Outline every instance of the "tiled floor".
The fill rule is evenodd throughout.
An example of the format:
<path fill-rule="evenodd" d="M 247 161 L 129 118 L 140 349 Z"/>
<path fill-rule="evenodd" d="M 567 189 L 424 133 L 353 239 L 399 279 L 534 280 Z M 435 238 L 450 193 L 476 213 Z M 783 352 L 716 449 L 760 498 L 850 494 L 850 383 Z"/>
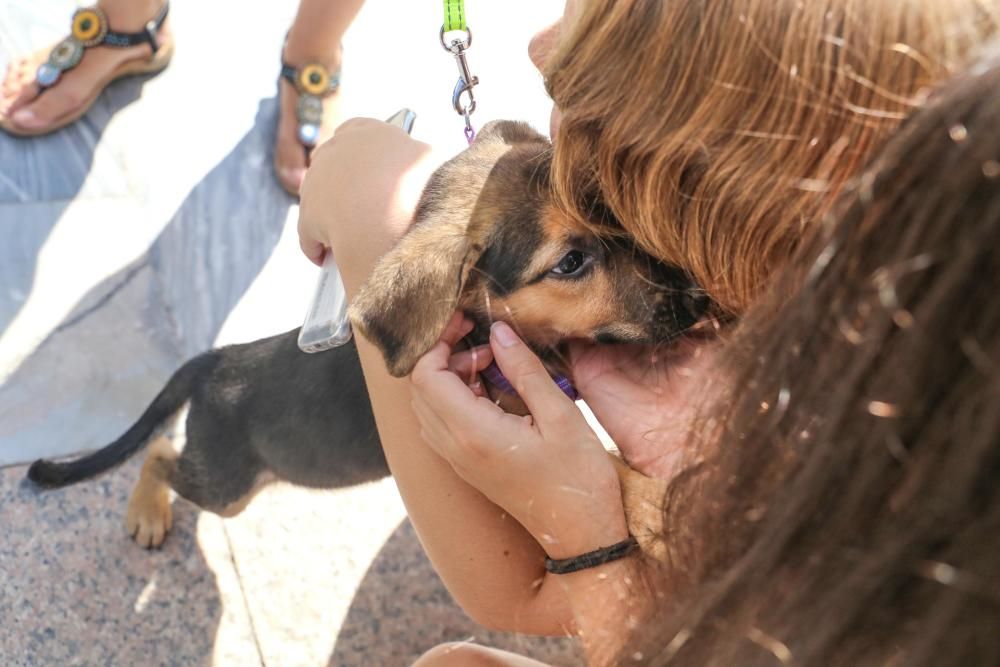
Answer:
<path fill-rule="evenodd" d="M 404 665 L 435 642 L 472 638 L 566 665 L 578 663 L 577 648 L 567 641 L 533 639 L 484 632 L 455 607 L 422 554 L 391 480 L 332 493 L 286 487 L 269 489 L 236 519 L 222 520 L 180 501 L 175 508 L 175 527 L 162 551 L 146 553 L 127 540 L 121 524 L 128 492 L 137 474 L 137 460 L 94 482 L 43 494 L 23 482 L 25 461 L 100 447 L 128 427 L 182 359 L 216 344 L 257 339 L 299 325 L 315 279 L 313 269 L 299 254 L 294 231 L 298 206 L 275 185 L 271 171 L 277 54 L 295 3 L 175 0 L 170 10 L 179 48 L 171 67 L 157 78 L 128 80 L 110 87 L 83 121 L 49 137 L 22 141 L 0 134 L 0 530 L 0 665 Z M 457 69 L 437 41 L 439 4 L 370 0 L 345 41 L 344 104 L 348 115 L 387 116 L 403 105 L 418 111 L 417 136 L 455 151 L 465 141 L 449 100 Z M 480 78 L 478 124 L 495 117 L 522 118 L 544 128 L 549 107 L 523 50 L 532 24 L 557 14 L 559 0 L 467 1 L 476 37 L 470 61 Z M 0 5 L 0 70 L 11 56 L 64 35 L 73 3 L 67 0 L 4 0 Z"/>

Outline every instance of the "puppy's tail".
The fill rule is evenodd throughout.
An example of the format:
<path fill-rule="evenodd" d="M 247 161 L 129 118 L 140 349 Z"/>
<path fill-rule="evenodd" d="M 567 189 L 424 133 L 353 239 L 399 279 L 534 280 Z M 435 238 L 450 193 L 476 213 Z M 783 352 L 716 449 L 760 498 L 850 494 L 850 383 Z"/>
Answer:
<path fill-rule="evenodd" d="M 61 487 L 91 478 L 122 463 L 141 449 L 162 422 L 179 410 L 190 397 L 195 387 L 204 376 L 213 369 L 218 360 L 216 352 L 208 352 L 192 359 L 178 369 L 135 424 L 124 434 L 106 447 L 73 460 L 58 462 L 42 459 L 35 461 L 27 472 L 28 479 L 42 487 L 51 488 Z"/>

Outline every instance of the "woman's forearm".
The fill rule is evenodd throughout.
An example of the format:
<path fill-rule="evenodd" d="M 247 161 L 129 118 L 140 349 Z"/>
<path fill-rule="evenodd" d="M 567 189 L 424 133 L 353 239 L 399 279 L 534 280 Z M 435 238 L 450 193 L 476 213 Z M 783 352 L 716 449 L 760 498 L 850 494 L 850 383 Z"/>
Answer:
<path fill-rule="evenodd" d="M 385 453 L 412 522 L 432 562 L 458 603 L 472 616 L 487 626 L 533 633 L 558 633 L 573 617 L 560 587 L 542 584 L 544 554 L 535 540 L 515 521 L 457 475 L 452 468 L 420 439 L 420 428 L 412 412 L 408 381 L 390 377 L 380 353 L 359 335 L 357 345 Z M 317 260 L 324 245 L 331 248 L 343 278 L 348 297 L 352 300 L 378 260 L 406 231 L 421 189 L 440 160 L 428 147 L 381 123 L 361 120 L 347 123 L 317 151 L 304 185 L 300 213 L 300 236 L 307 255 Z"/>
<path fill-rule="evenodd" d="M 543 567 L 544 552 L 532 536 L 515 520 L 460 478 L 450 466 L 421 441 L 419 425 L 411 412 L 408 381 L 389 377 L 379 352 L 362 339 L 358 339 L 358 348 L 384 450 L 409 515 L 427 553 L 451 593 L 466 612 L 480 623 L 492 628 L 536 634 L 559 634 L 573 631 L 573 617 L 564 589 Z"/>
<path fill-rule="evenodd" d="M 380 353 L 359 335 L 357 346 L 385 453 L 414 526 L 426 550 L 449 590 L 467 612 L 486 626 L 529 633 L 552 634 L 575 632 L 576 622 L 572 608 L 584 609 L 593 589 L 589 575 L 548 575 L 543 568 L 545 553 L 535 538 L 518 522 L 456 473 L 454 468 L 422 440 L 420 426 L 412 410 L 409 381 L 391 378 Z M 332 249 L 342 275 L 349 299 L 354 297 L 378 260 L 405 232 L 421 189 L 437 162 L 427 145 L 415 142 L 386 124 L 363 120 L 346 123 L 316 154 L 303 186 L 300 213 L 300 239 L 308 257 L 318 260 L 324 246 Z M 552 553 L 556 558 L 585 551 L 606 537 L 577 534 L 602 523 L 594 520 L 597 512 L 587 512 L 588 521 L 559 521 L 560 543 L 554 546 L 574 553 Z M 619 538 L 620 529 L 610 529 L 611 538 Z M 614 500 L 618 491 L 602 494 Z"/>
<path fill-rule="evenodd" d="M 421 441 L 418 424 L 411 411 L 408 381 L 390 377 L 377 350 L 361 338 L 358 346 L 383 446 L 410 517 L 428 555 L 458 604 L 478 622 L 490 628 L 534 634 L 572 634 L 581 636 L 592 665 L 610 665 L 620 649 L 629 626 L 641 616 L 646 605 L 641 602 L 646 592 L 639 583 L 640 560 L 631 557 L 568 575 L 549 574 L 544 568 L 545 551 L 523 526 L 457 475 L 451 466 Z"/>

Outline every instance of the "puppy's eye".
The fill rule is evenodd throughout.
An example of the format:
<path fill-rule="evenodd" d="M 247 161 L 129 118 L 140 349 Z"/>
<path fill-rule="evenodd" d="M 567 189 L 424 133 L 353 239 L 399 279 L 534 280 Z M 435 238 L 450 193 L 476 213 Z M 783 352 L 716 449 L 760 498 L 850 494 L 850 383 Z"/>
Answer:
<path fill-rule="evenodd" d="M 574 250 L 563 256 L 557 266 L 552 269 L 550 273 L 560 276 L 571 276 L 578 273 L 590 263 L 590 257 L 582 251 Z"/>

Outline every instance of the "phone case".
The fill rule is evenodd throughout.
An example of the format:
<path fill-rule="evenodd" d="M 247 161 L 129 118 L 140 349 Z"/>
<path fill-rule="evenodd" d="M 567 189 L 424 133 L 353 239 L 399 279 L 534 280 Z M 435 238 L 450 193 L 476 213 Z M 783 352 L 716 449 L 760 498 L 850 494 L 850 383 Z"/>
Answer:
<path fill-rule="evenodd" d="M 347 314 L 348 305 L 344 285 L 332 255 L 328 255 L 322 266 L 314 296 L 298 338 L 298 345 L 301 350 L 308 353 L 317 353 L 345 344 L 350 340 L 352 333 Z M 414 112 L 404 108 L 389 118 L 386 122 L 399 126 L 409 134 L 416 117 Z"/>
<path fill-rule="evenodd" d="M 323 264 L 312 303 L 300 332 L 298 343 L 299 348 L 305 352 L 314 353 L 342 345 L 350 340 L 352 333 L 347 314 L 347 298 L 339 271 L 332 255 L 328 255 Z"/>

